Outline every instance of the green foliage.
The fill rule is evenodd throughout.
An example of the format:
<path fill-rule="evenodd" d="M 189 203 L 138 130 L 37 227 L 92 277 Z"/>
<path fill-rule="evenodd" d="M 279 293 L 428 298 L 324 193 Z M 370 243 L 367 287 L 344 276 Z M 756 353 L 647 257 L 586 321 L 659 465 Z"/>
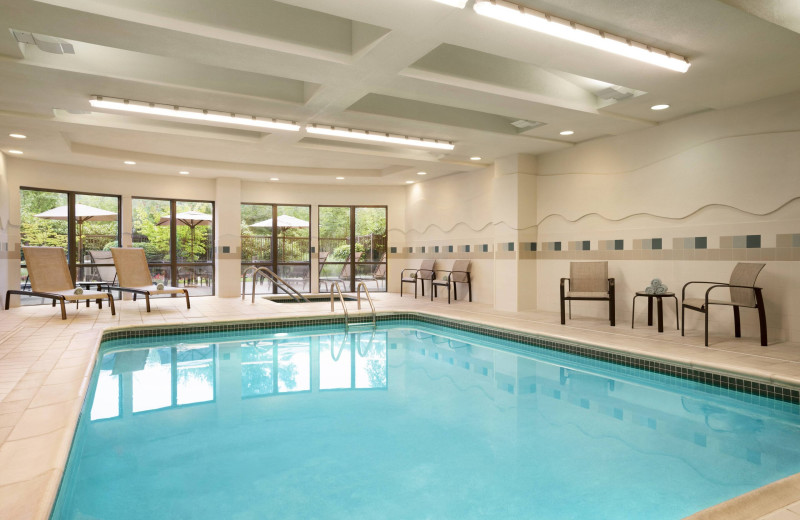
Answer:
<path fill-rule="evenodd" d="M 348 257 L 350 253 L 350 244 L 346 244 L 336 248 L 329 256 L 329 261 L 345 261 Z M 365 252 L 365 247 L 360 243 L 356 243 L 355 246 L 356 251 L 363 253 Z M 363 261 L 363 254 L 362 259 Z"/>

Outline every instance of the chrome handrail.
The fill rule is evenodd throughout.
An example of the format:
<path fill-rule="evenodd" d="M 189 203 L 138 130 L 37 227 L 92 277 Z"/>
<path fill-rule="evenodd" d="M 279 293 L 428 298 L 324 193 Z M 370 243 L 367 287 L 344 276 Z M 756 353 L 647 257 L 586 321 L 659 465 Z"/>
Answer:
<path fill-rule="evenodd" d="M 340 286 L 340 281 L 335 281 L 331 283 L 330 294 L 331 312 L 335 312 L 334 295 L 334 288 L 338 293 L 339 299 L 343 308 L 345 317 L 345 329 L 347 330 L 349 323 L 349 315 Z"/>
<path fill-rule="evenodd" d="M 271 270 L 263 266 L 256 267 L 252 266 L 245 271 L 245 276 L 251 269 L 253 270 L 252 291 L 252 303 L 255 303 L 256 287 L 256 278 L 259 273 L 266 277 L 271 278 L 273 282 L 276 282 L 277 287 L 282 290 L 296 301 L 304 301 L 308 303 L 310 301 Z M 242 299 L 244 299 L 245 293 L 246 281 L 243 277 L 243 284 Z"/>
<path fill-rule="evenodd" d="M 362 309 L 361 308 L 361 287 L 363 287 L 365 294 L 370 305 L 372 314 L 373 322 L 373 326 L 376 326 L 376 312 L 375 307 L 365 282 L 359 281 L 357 285 L 357 298 L 358 310 Z"/>

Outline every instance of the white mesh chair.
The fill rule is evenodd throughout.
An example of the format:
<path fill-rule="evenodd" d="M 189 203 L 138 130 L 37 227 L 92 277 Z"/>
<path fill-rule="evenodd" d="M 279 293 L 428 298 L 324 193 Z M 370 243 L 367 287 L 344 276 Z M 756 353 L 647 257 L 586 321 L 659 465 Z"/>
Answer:
<path fill-rule="evenodd" d="M 691 281 L 685 284 L 682 290 L 682 325 L 681 332 L 683 337 L 685 327 L 684 316 L 686 308 L 705 314 L 705 346 L 708 346 L 708 312 L 711 305 L 724 305 L 733 306 L 735 337 L 741 337 L 741 332 L 739 307 L 754 308 L 758 309 L 761 341 L 761 346 L 767 346 L 767 333 L 765 312 L 762 294 L 762 288 L 755 286 L 756 279 L 765 265 L 761 263 L 738 263 L 733 269 L 729 283 L 695 281 Z M 705 292 L 704 298 L 686 298 L 686 288 L 692 284 L 705 284 L 710 285 Z M 730 300 L 718 300 L 709 298 L 711 291 L 720 288 L 729 288 L 730 294 Z"/>
<path fill-rule="evenodd" d="M 448 297 L 448 305 L 451 301 L 450 294 L 452 285 L 453 295 L 457 301 L 457 284 L 462 283 L 468 286 L 469 301 L 472 302 L 471 280 L 469 270 L 470 260 L 455 260 L 450 271 L 438 271 L 444 275 L 432 281 L 432 289 L 431 300 L 433 301 L 434 297 L 438 296 L 438 287 L 447 287 Z"/>
<path fill-rule="evenodd" d="M 119 286 L 113 288 L 116 290 L 133 293 L 135 302 L 137 295 L 144 295 L 146 302 L 146 312 L 150 312 L 150 296 L 161 294 L 184 294 L 186 300 L 187 308 L 190 308 L 189 294 L 187 289 L 167 286 L 160 289 L 153 283 L 144 250 L 140 248 L 111 248 L 113 258 L 117 273 Z"/>
<path fill-rule="evenodd" d="M 90 300 L 96 300 L 100 309 L 104 298 L 108 300 L 112 315 L 115 315 L 114 300 L 112 294 L 90 290 L 82 290 L 81 294 L 75 294 L 76 289 L 67 264 L 64 249 L 59 247 L 37 247 L 23 246 L 23 250 L 30 281 L 31 290 L 10 290 L 6 292 L 5 309 L 9 309 L 10 295 L 15 294 L 35 296 L 52 300 L 55 307 L 56 302 L 60 303 L 62 319 L 66 319 L 66 312 L 65 303 L 85 301 L 88 308 Z"/>
<path fill-rule="evenodd" d="M 609 320 L 611 326 L 615 326 L 615 278 L 608 278 L 608 262 L 602 262 L 570 262 L 570 278 L 561 278 L 560 285 L 560 299 L 561 325 L 565 324 L 565 303 L 570 302 L 569 316 L 571 320 L 571 301 L 609 301 Z"/>
<path fill-rule="evenodd" d="M 415 300 L 417 297 L 417 281 L 419 280 L 422 285 L 422 295 L 424 298 L 425 280 L 433 281 L 435 277 L 434 267 L 435 265 L 435 259 L 427 259 L 421 261 L 419 268 L 415 269 L 411 268 L 401 270 L 401 296 L 402 298 L 404 284 L 410 283 L 414 285 L 414 289 Z"/>

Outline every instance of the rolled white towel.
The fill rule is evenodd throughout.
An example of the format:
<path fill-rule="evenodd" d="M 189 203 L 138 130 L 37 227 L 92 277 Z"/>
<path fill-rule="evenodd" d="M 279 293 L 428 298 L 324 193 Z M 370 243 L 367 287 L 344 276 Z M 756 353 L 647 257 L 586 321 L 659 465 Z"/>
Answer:
<path fill-rule="evenodd" d="M 665 293 L 669 291 L 668 286 L 664 285 L 665 284 L 663 284 L 659 286 L 665 290 L 663 292 Z"/>
<path fill-rule="evenodd" d="M 654 278 L 651 282 L 651 286 L 655 288 L 661 286 L 662 284 L 661 280 L 657 278 Z"/>
<path fill-rule="evenodd" d="M 78 287 L 74 289 L 73 293 L 76 295 L 80 295 L 84 293 L 84 292 L 83 288 L 79 287 Z"/>
<path fill-rule="evenodd" d="M 645 293 L 648 294 L 655 294 L 655 288 L 652 286 L 648 286 L 647 288 L 646 286 Z"/>
<path fill-rule="evenodd" d="M 666 286 L 661 285 L 661 286 L 656 287 L 654 291 L 654 294 L 658 295 L 663 294 L 666 292 Z"/>
<path fill-rule="evenodd" d="M 164 285 L 163 283 L 159 283 L 156 285 L 156 289 L 158 290 L 162 290 L 164 289 Z"/>

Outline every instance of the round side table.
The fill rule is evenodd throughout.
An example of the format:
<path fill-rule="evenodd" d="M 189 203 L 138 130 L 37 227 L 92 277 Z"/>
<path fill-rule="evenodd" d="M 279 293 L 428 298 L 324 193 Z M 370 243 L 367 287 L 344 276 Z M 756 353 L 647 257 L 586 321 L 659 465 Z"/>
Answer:
<path fill-rule="evenodd" d="M 675 301 L 676 325 L 677 330 L 680 330 L 678 314 L 678 300 L 675 293 L 669 292 L 658 294 L 649 294 L 643 291 L 638 291 L 633 298 L 632 313 L 632 328 L 634 328 L 635 310 L 636 297 L 646 297 L 648 301 L 648 326 L 653 326 L 653 299 L 657 299 L 657 318 L 658 332 L 663 333 L 663 298 L 673 298 Z"/>

